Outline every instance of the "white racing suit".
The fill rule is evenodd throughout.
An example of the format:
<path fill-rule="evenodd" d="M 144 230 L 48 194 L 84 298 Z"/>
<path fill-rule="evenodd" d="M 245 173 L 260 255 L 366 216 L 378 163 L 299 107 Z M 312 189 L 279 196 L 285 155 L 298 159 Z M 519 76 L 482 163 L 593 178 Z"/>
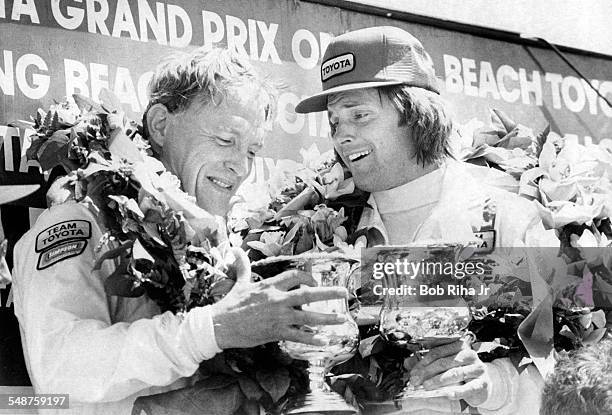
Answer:
<path fill-rule="evenodd" d="M 465 241 L 477 237 L 483 241 L 482 253 L 489 252 L 505 247 L 521 247 L 558 246 L 558 240 L 553 233 L 544 229 L 535 206 L 532 202 L 506 191 L 482 184 L 484 177 L 474 177 L 474 170 L 486 174 L 487 169 L 479 170 L 460 162 L 449 160 L 444 165 L 439 199 L 426 220 L 420 224 L 407 228 L 418 229 L 412 242 L 427 241 Z M 522 370 L 520 374 L 507 357 L 486 364 L 492 382 L 488 399 L 477 408 L 480 414 L 511 415 L 518 414 L 525 415 L 539 415 L 540 395 L 544 382 L 537 368 L 532 364 Z M 458 401 L 451 401 L 444 398 L 435 398 L 430 400 L 414 401 L 404 409 L 406 414 L 436 414 L 461 413 L 461 409 Z M 365 207 L 358 228 L 373 227 L 380 231 L 386 244 L 388 244 L 387 232 L 373 196 L 367 202 L 372 208 Z"/>
<path fill-rule="evenodd" d="M 107 296 L 103 281 L 116 269 L 112 260 L 104 261 L 100 270 L 92 270 L 99 253 L 93 253 L 104 231 L 85 205 L 73 201 L 51 207 L 41 214 L 36 223 L 18 242 L 14 251 L 15 265 L 14 269 L 15 313 L 19 320 L 26 363 L 36 393 L 60 393 L 69 395 L 70 410 L 61 410 L 61 414 L 130 414 L 136 397 L 188 386 L 201 361 L 213 357 L 218 351 L 209 307 L 196 308 L 182 316 L 168 312 L 161 314 L 157 305 L 146 297 L 128 298 Z"/>

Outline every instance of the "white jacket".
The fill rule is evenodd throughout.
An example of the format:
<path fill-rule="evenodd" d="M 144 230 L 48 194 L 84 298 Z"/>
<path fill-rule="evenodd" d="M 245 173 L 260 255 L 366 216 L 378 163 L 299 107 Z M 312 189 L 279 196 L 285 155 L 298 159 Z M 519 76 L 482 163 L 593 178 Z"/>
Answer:
<path fill-rule="evenodd" d="M 544 229 L 536 208 L 533 203 L 501 189 L 485 185 L 473 174 L 479 170 L 471 169 L 464 163 L 449 160 L 445 163 L 440 198 L 427 219 L 419 225 L 413 242 L 433 240 L 456 241 L 468 240 L 479 234 L 483 237 L 482 232 L 477 232 L 486 222 L 483 218 L 483 207 L 490 199 L 496 207 L 496 216 L 492 227 L 494 231 L 484 235 L 483 239 L 490 243 L 494 236 L 494 248 L 554 246 L 559 241 L 554 235 Z M 508 415 L 518 414 L 525 415 L 539 415 L 540 396 L 543 385 L 543 378 L 533 364 L 519 374 L 508 358 L 504 358 L 486 364 L 493 383 L 489 399 L 477 409 L 483 414 Z M 365 207 L 358 228 L 373 227 L 380 231 L 386 244 L 388 241 L 387 232 L 373 196 L 367 202 L 372 208 Z M 460 410 L 458 402 L 430 401 L 434 405 L 428 409 L 428 402 L 425 400 L 417 404 L 404 408 L 406 414 L 429 413 L 447 413 Z M 534 293 L 534 298 L 547 296 L 543 293 Z M 532 283 L 532 288 L 537 291 L 538 287 Z"/>
<path fill-rule="evenodd" d="M 15 311 L 20 324 L 24 352 L 29 373 L 36 393 L 69 393 L 70 411 L 60 411 L 64 414 L 130 414 L 133 402 L 137 396 L 161 392 L 186 386 L 202 360 L 210 358 L 220 351 L 216 343 L 209 307 L 195 308 L 182 317 L 168 312 L 161 314 L 157 305 L 146 297 L 126 298 L 108 296 L 104 289 L 104 281 L 114 270 L 113 261 L 105 261 L 99 271 L 92 270 L 96 257 L 94 251 L 103 233 L 95 217 L 83 204 L 69 202 L 49 208 L 41 214 L 36 223 L 18 242 L 14 251 L 15 265 L 14 269 Z"/>

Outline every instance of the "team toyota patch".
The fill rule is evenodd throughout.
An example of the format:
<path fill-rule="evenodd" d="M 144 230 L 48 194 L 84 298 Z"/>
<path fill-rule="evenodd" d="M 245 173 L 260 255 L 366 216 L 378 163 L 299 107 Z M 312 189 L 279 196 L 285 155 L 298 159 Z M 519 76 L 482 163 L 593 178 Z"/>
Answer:
<path fill-rule="evenodd" d="M 321 80 L 325 81 L 333 77 L 353 70 L 355 66 L 354 56 L 351 52 L 347 54 L 341 55 L 328 60 L 323 63 L 321 67 Z"/>
<path fill-rule="evenodd" d="M 63 260 L 77 256 L 83 253 L 87 245 L 87 240 L 75 240 L 62 243 L 46 250 L 40 254 L 37 265 L 37 270 L 42 270 L 51 266 Z"/>
<path fill-rule="evenodd" d="M 68 221 L 60 222 L 44 230 L 37 235 L 35 251 L 40 252 L 46 251 L 48 249 L 68 241 L 79 240 L 85 240 L 91 238 L 91 222 L 84 220 L 70 220 Z"/>

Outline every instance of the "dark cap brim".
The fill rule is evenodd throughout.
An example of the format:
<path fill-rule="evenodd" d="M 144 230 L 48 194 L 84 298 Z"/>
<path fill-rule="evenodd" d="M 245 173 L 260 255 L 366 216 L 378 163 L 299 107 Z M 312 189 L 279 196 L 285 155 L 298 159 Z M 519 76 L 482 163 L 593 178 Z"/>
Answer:
<path fill-rule="evenodd" d="M 405 81 L 376 81 L 372 82 L 355 83 L 337 86 L 316 94 L 301 101 L 295 108 L 295 113 L 307 113 L 323 111 L 327 110 L 327 99 L 328 95 L 335 93 L 359 89 L 372 88 L 391 85 L 397 85 L 405 83 Z"/>

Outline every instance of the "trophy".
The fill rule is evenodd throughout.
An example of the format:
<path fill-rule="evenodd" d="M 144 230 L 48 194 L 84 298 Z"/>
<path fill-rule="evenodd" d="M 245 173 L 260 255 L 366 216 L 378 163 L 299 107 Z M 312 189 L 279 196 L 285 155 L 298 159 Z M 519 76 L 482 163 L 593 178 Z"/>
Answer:
<path fill-rule="evenodd" d="M 298 397 L 288 403 L 283 413 L 288 414 L 319 413 L 356 414 L 357 410 L 349 404 L 338 394 L 332 391 L 325 382 L 325 375 L 332 367 L 349 359 L 355 354 L 358 346 L 359 336 L 358 326 L 350 315 L 347 300 L 343 299 L 319 301 L 303 305 L 301 309 L 314 312 L 343 314 L 347 321 L 339 325 L 303 326 L 302 330 L 307 330 L 325 339 L 326 343 L 322 346 L 316 346 L 288 341 L 284 341 L 279 343 L 281 349 L 294 359 L 308 361 L 308 369 L 310 392 L 304 396 Z M 323 253 L 319 254 L 304 254 L 295 256 L 275 257 L 252 263 L 255 271 L 263 265 L 269 265 L 275 262 L 288 261 L 291 267 L 310 272 L 320 286 L 339 286 L 349 288 L 349 281 L 351 273 L 357 261 L 344 255 Z"/>
<path fill-rule="evenodd" d="M 471 319 L 471 312 L 467 300 L 469 299 L 462 281 L 449 271 L 460 257 L 462 246 L 455 244 L 441 244 L 424 247 L 381 247 L 379 251 L 374 253 L 378 262 L 398 264 L 416 264 L 419 268 L 406 266 L 387 273 L 381 279 L 384 299 L 380 314 L 380 333 L 385 340 L 399 347 L 408 349 L 413 352 L 420 358 L 429 348 L 461 339 L 466 333 L 466 328 Z M 409 398 L 421 398 L 444 396 L 445 388 L 425 392 L 422 386 L 416 388 L 409 384 L 394 400 L 399 404 Z"/>

